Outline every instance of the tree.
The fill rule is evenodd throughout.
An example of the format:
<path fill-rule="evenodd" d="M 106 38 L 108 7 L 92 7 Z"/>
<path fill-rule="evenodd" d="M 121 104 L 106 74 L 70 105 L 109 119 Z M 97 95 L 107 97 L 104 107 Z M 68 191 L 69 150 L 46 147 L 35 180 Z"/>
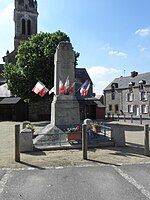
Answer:
<path fill-rule="evenodd" d="M 6 65 L 5 65 L 3 74 L 5 79 L 6 79 L 8 86 L 8 87 L 13 95 L 19 96 L 23 99 L 26 100 L 30 100 L 30 102 L 39 101 L 41 97 L 40 97 L 32 92 L 32 89 L 38 80 L 42 82 L 49 88 L 53 87 L 54 79 L 54 54 L 56 50 L 57 45 L 62 41 L 66 41 L 70 42 L 70 38 L 63 32 L 59 31 L 52 33 L 40 33 L 36 35 L 32 35 L 30 39 L 29 40 L 25 42 L 21 42 L 21 43 L 18 48 L 17 59 L 17 61 L 15 65 L 10 64 Z M 79 53 L 74 51 L 76 60 L 75 65 L 77 64 L 77 58 L 79 57 Z"/>

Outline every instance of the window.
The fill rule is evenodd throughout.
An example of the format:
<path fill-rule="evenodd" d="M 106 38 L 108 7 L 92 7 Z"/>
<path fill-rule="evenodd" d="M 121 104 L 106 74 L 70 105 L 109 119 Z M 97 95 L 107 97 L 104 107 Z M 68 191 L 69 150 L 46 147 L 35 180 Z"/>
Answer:
<path fill-rule="evenodd" d="M 148 114 L 148 105 L 141 105 L 141 109 L 142 113 L 146 114 L 147 112 Z"/>
<path fill-rule="evenodd" d="M 139 84 L 139 90 L 143 90 L 143 84 Z"/>
<path fill-rule="evenodd" d="M 22 19 L 22 34 L 24 34 L 25 36 L 26 32 L 26 24 L 25 19 Z"/>
<path fill-rule="evenodd" d="M 132 92 L 133 90 L 132 85 L 129 85 L 129 91 Z"/>
<path fill-rule="evenodd" d="M 113 101 L 115 99 L 115 95 L 114 91 L 111 95 Z"/>
<path fill-rule="evenodd" d="M 129 85 L 129 92 L 132 92 L 133 90 L 133 86 L 135 86 L 135 82 L 130 82 Z"/>
<path fill-rule="evenodd" d="M 145 80 L 140 80 L 139 83 L 139 90 L 143 90 L 144 88 L 144 84 L 145 86 L 146 82 Z"/>
<path fill-rule="evenodd" d="M 27 29 L 28 27 L 27 31 L 28 29 L 27 34 L 30 35 L 31 35 L 31 20 L 28 20 L 27 23 Z"/>
<path fill-rule="evenodd" d="M 126 96 L 126 101 L 132 102 L 134 99 L 134 94 L 132 93 L 127 93 Z"/>
<path fill-rule="evenodd" d="M 145 92 L 140 92 L 140 100 L 143 101 L 149 100 L 147 98 L 147 92 L 143 91 Z"/>
<path fill-rule="evenodd" d="M 118 88 L 118 83 L 112 83 L 111 86 L 111 92 L 112 100 L 116 99 L 115 98 L 115 89 Z"/>
<path fill-rule="evenodd" d="M 119 108 L 117 103 L 115 106 L 115 112 L 118 112 Z"/>
<path fill-rule="evenodd" d="M 129 113 L 133 113 L 134 111 L 134 106 L 132 105 L 128 105 L 128 111 Z"/>
<path fill-rule="evenodd" d="M 112 111 L 112 105 L 109 105 L 109 111 Z"/>

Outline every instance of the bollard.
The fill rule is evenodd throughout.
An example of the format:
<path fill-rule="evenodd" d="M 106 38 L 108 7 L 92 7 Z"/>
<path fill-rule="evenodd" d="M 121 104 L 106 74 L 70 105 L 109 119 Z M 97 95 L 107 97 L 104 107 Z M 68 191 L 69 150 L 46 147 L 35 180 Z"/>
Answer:
<path fill-rule="evenodd" d="M 124 113 L 124 122 L 126 122 L 126 118 Z"/>
<path fill-rule="evenodd" d="M 142 124 L 142 115 L 140 115 L 140 124 Z"/>
<path fill-rule="evenodd" d="M 131 115 L 131 123 L 133 123 L 133 115 Z"/>
<path fill-rule="evenodd" d="M 114 120 L 114 114 L 112 114 L 112 120 Z"/>
<path fill-rule="evenodd" d="M 149 156 L 149 126 L 147 123 L 144 127 L 145 138 L 144 139 L 144 154 L 145 156 Z"/>
<path fill-rule="evenodd" d="M 20 138 L 19 140 L 20 129 L 20 125 L 15 125 L 15 160 L 16 162 L 20 162 L 20 140 L 19 142 Z"/>
<path fill-rule="evenodd" d="M 87 159 L 87 131 L 86 124 L 82 124 L 82 147 L 83 155 L 83 159 Z"/>
<path fill-rule="evenodd" d="M 118 122 L 120 119 L 120 117 L 118 113 Z"/>

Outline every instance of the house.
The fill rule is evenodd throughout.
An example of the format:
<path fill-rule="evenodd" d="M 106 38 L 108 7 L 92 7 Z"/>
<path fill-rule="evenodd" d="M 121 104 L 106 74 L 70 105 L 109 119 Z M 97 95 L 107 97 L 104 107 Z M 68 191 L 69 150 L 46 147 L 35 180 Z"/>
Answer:
<path fill-rule="evenodd" d="M 5 83 L 6 83 L 5 79 L 1 76 L 3 75 L 1 75 L 4 68 L 4 65 L 2 64 L 0 64 L 0 86 L 4 84 Z"/>
<path fill-rule="evenodd" d="M 5 120 L 12 121 L 23 121 L 28 119 L 28 110 L 27 103 L 26 103 L 19 97 L 9 97 L 7 98 L 8 97 L 4 98 L 0 101 L 0 121 L 7 121 Z"/>
<path fill-rule="evenodd" d="M 80 119 L 83 120 L 87 118 L 94 119 L 104 119 L 105 117 L 105 107 L 97 97 L 95 97 L 95 93 L 93 93 L 93 84 L 91 79 L 85 68 L 76 68 L 75 71 L 75 77 L 76 81 L 75 90 L 75 95 L 79 103 L 80 113 Z M 80 91 L 80 89 L 82 85 L 86 80 L 89 80 L 90 84 L 89 91 L 88 89 L 88 94 L 85 96 L 81 96 Z"/>
<path fill-rule="evenodd" d="M 122 77 L 114 79 L 104 90 L 104 98 L 106 109 L 106 114 L 107 116 L 124 115 L 127 117 L 129 117 L 133 116 L 135 118 L 139 118 L 141 115 L 143 119 L 144 118 L 149 118 L 150 112 L 149 113 L 150 101 L 150 72 L 139 74 L 135 71 L 132 71 L 130 76 Z"/>
<path fill-rule="evenodd" d="M 11 95 L 10 89 L 9 91 L 8 88 L 7 83 L 3 83 L 5 84 L 0 85 L 0 98 L 8 97 L 12 96 Z"/>

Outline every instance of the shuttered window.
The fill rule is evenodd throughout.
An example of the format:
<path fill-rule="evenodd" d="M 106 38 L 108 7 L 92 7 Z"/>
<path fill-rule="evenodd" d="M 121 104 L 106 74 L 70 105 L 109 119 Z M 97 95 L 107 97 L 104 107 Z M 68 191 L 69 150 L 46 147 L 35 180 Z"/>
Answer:
<path fill-rule="evenodd" d="M 146 101 L 148 99 L 147 96 L 147 92 L 141 92 L 139 93 L 140 97 L 141 102 L 142 101 Z"/>
<path fill-rule="evenodd" d="M 148 114 L 148 105 L 142 105 L 142 113 L 146 114 L 147 112 Z"/>
<path fill-rule="evenodd" d="M 127 93 L 126 96 L 126 101 L 131 102 L 134 100 L 134 94 L 132 93 Z"/>

